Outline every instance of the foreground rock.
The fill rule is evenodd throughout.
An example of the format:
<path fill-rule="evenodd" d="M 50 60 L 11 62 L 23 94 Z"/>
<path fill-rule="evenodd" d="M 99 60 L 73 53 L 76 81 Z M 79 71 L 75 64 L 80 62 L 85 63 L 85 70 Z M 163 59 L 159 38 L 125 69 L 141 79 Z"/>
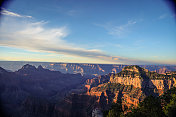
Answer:
<path fill-rule="evenodd" d="M 87 89 L 87 95 L 94 96 L 95 96 L 99 99 L 97 101 L 102 109 L 105 110 L 109 108 L 113 102 L 123 101 L 122 102 L 123 110 L 134 107 L 137 107 L 138 103 L 144 100 L 145 97 L 150 95 L 157 96 L 161 95 L 162 94 L 167 90 L 171 88 L 176 86 L 176 72 L 168 72 L 164 74 L 159 74 L 155 72 L 150 72 L 149 70 L 142 68 L 138 66 L 127 66 L 120 72 L 116 74 L 109 74 L 109 77 L 105 76 L 107 77 L 100 76 L 105 79 L 106 79 L 105 82 L 99 82 L 99 84 L 94 82 L 93 81 L 99 81 L 98 78 L 97 78 L 92 81 L 90 81 L 91 80 L 88 80 L 86 85 L 85 86 Z"/>

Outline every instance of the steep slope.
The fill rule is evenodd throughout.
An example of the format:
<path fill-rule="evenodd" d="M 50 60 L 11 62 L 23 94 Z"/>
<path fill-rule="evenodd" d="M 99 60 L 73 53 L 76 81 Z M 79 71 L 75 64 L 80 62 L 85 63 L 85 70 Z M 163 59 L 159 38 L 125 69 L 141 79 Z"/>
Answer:
<path fill-rule="evenodd" d="M 144 89 L 155 89 L 162 92 L 156 92 L 159 93 L 163 93 L 164 89 L 169 89 L 175 85 L 175 78 L 176 74 L 173 72 L 172 72 L 169 74 L 159 74 L 155 72 L 150 72 L 149 70 L 142 68 L 138 66 L 128 66 L 124 68 L 123 69 L 120 73 L 111 76 L 110 81 L 112 83 L 118 83 L 126 85 L 132 85 L 136 87 L 138 87 Z"/>
<path fill-rule="evenodd" d="M 0 73 L 0 99 L 2 107 L 6 113 L 10 116 L 26 116 L 26 114 L 30 117 L 39 116 L 43 116 L 42 113 L 47 113 L 46 116 L 47 117 L 47 115 L 50 111 L 48 109 L 52 108 L 54 103 L 58 102 L 63 99 L 64 96 L 68 94 L 70 90 L 76 88 L 82 84 L 86 79 L 79 74 L 64 74 L 58 71 L 52 71 L 45 69 L 40 66 L 37 68 L 31 65 L 27 64 L 22 67 L 22 68 L 15 72 L 8 72 L 2 68 L 0 68 L 1 72 Z"/>
<path fill-rule="evenodd" d="M 104 110 L 108 109 L 109 106 L 114 102 L 118 102 L 118 99 L 121 99 L 123 107 L 123 109 L 128 108 L 135 107 L 137 106 L 139 102 L 143 101 L 145 97 L 150 95 L 157 96 L 163 94 L 163 92 L 170 88 L 175 86 L 176 82 L 175 77 L 176 79 L 176 73 L 174 72 L 169 72 L 165 74 L 159 74 L 155 72 L 151 72 L 148 70 L 135 65 L 131 66 L 128 66 L 124 67 L 122 71 L 116 74 L 111 74 L 111 75 L 108 82 L 107 80 L 106 83 L 102 83 L 96 84 L 96 86 L 88 82 L 85 86 L 87 89 L 87 94 L 93 96 L 97 96 L 100 107 Z"/>
<path fill-rule="evenodd" d="M 122 71 L 118 73 L 110 73 L 93 78 L 88 79 L 84 77 L 79 73 L 74 72 L 74 74 L 64 74 L 58 71 L 53 71 L 46 69 L 41 66 L 36 67 L 28 64 L 15 72 L 9 72 L 2 68 L 0 68 L 0 99 L 2 106 L 5 110 L 10 116 L 18 117 L 22 116 L 31 117 L 36 117 L 40 116 L 45 117 L 54 117 L 61 116 L 65 117 L 74 116 L 84 116 L 90 117 L 92 112 L 96 108 L 100 108 L 103 110 L 108 110 L 113 102 L 122 102 L 123 111 L 127 109 L 127 108 L 136 107 L 139 102 L 143 101 L 146 96 L 151 95 L 157 96 L 162 94 L 165 90 L 169 89 L 174 86 L 175 86 L 176 82 L 175 78 L 176 74 L 175 72 L 168 72 L 164 74 L 159 74 L 137 66 L 129 66 L 123 67 Z M 86 70 L 86 73 L 95 73 L 97 68 L 91 64 L 90 64 L 88 68 L 95 68 L 94 72 Z M 79 87 L 76 94 L 71 94 L 74 88 L 76 88 Z M 106 68 L 110 68 L 110 72 L 112 70 L 110 65 L 107 65 Z M 84 83 L 86 88 L 80 89 Z M 104 70 L 102 66 L 101 67 L 102 69 L 100 71 Z M 65 70 L 68 66 L 64 67 Z M 74 68 L 73 66 L 69 68 Z"/>

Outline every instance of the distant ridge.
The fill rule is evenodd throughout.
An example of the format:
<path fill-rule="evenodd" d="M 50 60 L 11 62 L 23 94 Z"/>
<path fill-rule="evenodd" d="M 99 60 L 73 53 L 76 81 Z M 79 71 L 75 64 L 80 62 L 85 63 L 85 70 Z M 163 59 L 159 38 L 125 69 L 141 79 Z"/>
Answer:
<path fill-rule="evenodd" d="M 115 64 L 92 64 L 74 63 L 62 63 L 44 62 L 23 62 L 4 61 L 0 61 L 0 66 L 8 70 L 10 70 L 15 71 L 19 69 L 24 65 L 28 64 L 32 65 L 36 67 L 39 66 L 45 68 L 43 69 L 48 69 L 52 71 L 59 71 L 63 73 L 70 73 L 72 74 L 79 73 L 83 75 L 89 75 L 93 76 L 104 75 L 110 73 L 119 73 L 125 67 L 129 65 Z M 160 74 L 163 74 L 169 71 L 176 71 L 176 65 L 138 65 L 141 67 L 149 70 L 150 71 L 154 71 Z"/>

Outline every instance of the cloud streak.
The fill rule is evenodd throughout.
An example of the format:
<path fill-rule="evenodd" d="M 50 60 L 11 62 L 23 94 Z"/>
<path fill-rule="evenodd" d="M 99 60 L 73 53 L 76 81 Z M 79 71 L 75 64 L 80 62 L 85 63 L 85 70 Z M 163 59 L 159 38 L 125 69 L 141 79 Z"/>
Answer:
<path fill-rule="evenodd" d="M 28 18 L 32 18 L 32 16 L 22 15 L 20 15 L 20 14 L 9 11 L 3 8 L 1 12 L 1 14 L 14 17 Z"/>
<path fill-rule="evenodd" d="M 126 24 L 118 26 L 114 26 L 106 30 L 110 31 L 109 32 L 109 34 L 114 35 L 120 37 L 127 33 L 128 32 L 128 28 L 133 25 L 136 24 L 136 21 L 133 21 L 131 20 L 126 23 Z"/>
<path fill-rule="evenodd" d="M 109 23 L 105 24 L 106 25 L 97 24 L 95 25 L 102 27 L 109 32 L 108 33 L 108 34 L 119 37 L 123 37 L 125 35 L 129 32 L 129 28 L 133 25 L 135 25 L 137 22 L 138 21 L 130 20 L 125 24 L 116 26 Z"/>
<path fill-rule="evenodd" d="M 62 26 L 55 28 L 47 28 L 45 25 L 48 23 L 43 21 L 38 22 L 28 21 L 23 21 L 23 19 L 13 20 L 13 18 L 9 20 L 8 21 L 8 17 L 7 20 L 4 20 L 1 25 L 0 30 L 0 46 L 14 47 L 32 51 L 44 52 L 62 54 L 72 56 L 88 58 L 95 60 L 93 59 L 104 61 L 109 63 L 113 63 L 134 64 L 139 64 L 150 63 L 152 62 L 143 61 L 116 56 L 112 56 L 105 53 L 100 50 L 80 48 L 79 45 L 78 45 L 74 43 L 70 43 L 65 40 L 64 39 L 69 35 L 69 31 L 67 27 L 66 26 Z M 122 28 L 121 30 L 129 25 L 133 25 L 137 22 L 128 22 L 128 24 L 121 27 Z"/>

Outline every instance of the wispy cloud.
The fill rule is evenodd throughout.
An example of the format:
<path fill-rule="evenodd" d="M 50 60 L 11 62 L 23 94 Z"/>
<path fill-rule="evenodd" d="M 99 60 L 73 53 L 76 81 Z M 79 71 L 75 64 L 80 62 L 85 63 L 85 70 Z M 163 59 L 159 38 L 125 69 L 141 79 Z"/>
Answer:
<path fill-rule="evenodd" d="M 119 26 L 113 25 L 110 23 L 108 23 L 104 25 L 98 24 L 94 24 L 101 27 L 102 27 L 109 32 L 108 33 L 108 34 L 113 35 L 119 37 L 121 37 L 125 35 L 129 32 L 129 28 L 133 25 L 134 25 L 138 22 L 135 20 L 129 20 L 126 24 L 118 25 Z"/>
<path fill-rule="evenodd" d="M 100 50 L 94 49 L 79 48 L 81 47 L 75 43 L 72 43 L 65 40 L 65 39 L 69 34 L 69 30 L 67 26 L 60 26 L 56 28 L 50 28 L 46 27 L 46 26 L 48 22 L 42 21 L 36 22 L 28 20 L 23 21 L 23 19 L 13 20 L 14 18 L 8 18 L 1 23 L 0 32 L 0 46 L 14 47 L 32 51 L 43 52 L 53 53 L 67 55 L 75 57 L 91 58 L 89 59 L 100 61 L 98 60 L 104 61 L 107 63 L 116 63 L 135 64 L 139 64 L 150 63 L 152 62 L 143 61 L 129 58 L 125 58 L 120 56 L 112 56 Z M 127 25 L 123 26 L 122 27 L 122 28 L 127 27 L 136 23 L 137 22 L 131 21 L 129 21 Z"/>
<path fill-rule="evenodd" d="M 123 35 L 127 32 L 128 32 L 129 27 L 137 23 L 135 22 L 137 21 L 133 21 L 131 20 L 126 23 L 126 24 L 118 26 L 115 26 L 110 29 L 109 30 L 109 34 L 119 36 L 119 37 Z"/>
<path fill-rule="evenodd" d="M 19 17 L 28 18 L 32 18 L 32 16 L 24 15 L 23 15 L 9 11 L 3 8 L 1 12 L 1 14 L 14 17 Z"/>

